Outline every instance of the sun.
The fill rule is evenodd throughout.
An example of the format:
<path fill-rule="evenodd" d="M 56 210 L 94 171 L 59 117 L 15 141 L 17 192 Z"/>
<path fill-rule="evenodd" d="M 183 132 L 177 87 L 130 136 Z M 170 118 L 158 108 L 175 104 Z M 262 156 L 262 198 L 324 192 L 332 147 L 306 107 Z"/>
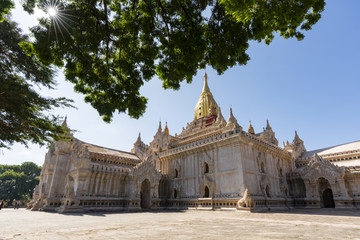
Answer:
<path fill-rule="evenodd" d="M 56 16 L 58 11 L 57 11 L 56 7 L 49 7 L 47 10 L 48 15 L 51 17 L 55 17 Z"/>
<path fill-rule="evenodd" d="M 61 36 L 64 38 L 64 34 L 71 34 L 68 28 L 71 28 L 72 24 L 76 24 L 78 22 L 73 20 L 77 17 L 70 13 L 74 10 L 72 9 L 66 8 L 67 6 L 65 1 L 61 0 L 39 0 L 41 4 L 39 5 L 45 14 L 44 18 L 48 25 L 48 33 L 49 39 L 51 34 L 55 34 L 56 41 L 58 41 L 58 37 Z"/>

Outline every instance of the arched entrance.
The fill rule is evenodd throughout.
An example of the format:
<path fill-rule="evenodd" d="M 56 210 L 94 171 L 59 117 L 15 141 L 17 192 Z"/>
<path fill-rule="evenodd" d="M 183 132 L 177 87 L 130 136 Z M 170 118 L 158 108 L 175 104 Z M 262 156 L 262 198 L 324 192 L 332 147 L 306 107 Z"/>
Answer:
<path fill-rule="evenodd" d="M 328 180 L 324 178 L 319 178 L 318 182 L 318 186 L 320 198 L 320 207 L 325 208 L 335 208 L 335 204 L 334 202 L 332 190 L 330 184 Z"/>
<path fill-rule="evenodd" d="M 141 187 L 140 195 L 141 201 L 141 208 L 145 209 L 149 209 L 151 206 L 151 190 L 150 181 L 147 179 L 146 179 L 142 182 Z"/>
<path fill-rule="evenodd" d="M 335 208 L 335 204 L 334 202 L 332 190 L 328 188 L 324 190 L 322 198 L 323 198 L 323 204 L 324 208 Z"/>

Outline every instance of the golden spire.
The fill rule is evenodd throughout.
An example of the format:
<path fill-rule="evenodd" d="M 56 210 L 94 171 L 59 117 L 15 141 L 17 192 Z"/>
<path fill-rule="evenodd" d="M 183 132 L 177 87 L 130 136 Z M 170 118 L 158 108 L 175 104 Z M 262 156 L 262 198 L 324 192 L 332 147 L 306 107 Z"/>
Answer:
<path fill-rule="evenodd" d="M 253 134 L 255 134 L 254 129 L 251 123 L 251 121 L 249 121 L 249 124 L 248 133 Z"/>
<path fill-rule="evenodd" d="M 207 79 L 207 75 L 205 71 L 204 78 L 204 84 L 202 92 L 198 101 L 195 107 L 194 114 L 194 119 L 199 119 L 206 116 L 210 115 L 210 113 L 217 113 L 218 111 L 218 106 L 213 97 L 208 86 Z"/>
<path fill-rule="evenodd" d="M 202 92 L 202 95 L 206 93 L 207 93 L 211 94 L 210 90 L 208 86 L 207 79 L 207 74 L 205 71 L 204 78 L 204 84 Z"/>
<path fill-rule="evenodd" d="M 164 133 L 168 135 L 169 135 L 169 130 L 167 125 L 167 121 L 164 129 Z"/>

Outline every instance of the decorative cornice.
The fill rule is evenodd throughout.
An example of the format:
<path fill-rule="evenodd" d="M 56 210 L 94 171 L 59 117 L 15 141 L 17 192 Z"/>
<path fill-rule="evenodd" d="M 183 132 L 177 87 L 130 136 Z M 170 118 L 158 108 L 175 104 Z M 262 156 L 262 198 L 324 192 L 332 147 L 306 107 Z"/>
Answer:
<path fill-rule="evenodd" d="M 242 139 L 245 144 L 248 140 L 257 146 L 259 148 L 264 148 L 261 150 L 267 151 L 286 159 L 290 160 L 290 154 L 286 151 L 281 148 L 274 145 L 266 142 L 254 136 L 243 131 L 230 131 L 224 133 L 222 132 L 213 134 L 213 135 L 176 147 L 160 153 L 159 156 L 160 158 L 178 154 L 207 146 L 218 143 L 230 140 L 233 140 L 237 138 L 240 140 Z"/>
<path fill-rule="evenodd" d="M 90 158 L 100 158 L 105 160 L 118 161 L 125 161 L 129 163 L 136 164 L 141 162 L 141 160 L 136 160 L 124 157 L 120 157 L 107 154 L 100 153 L 90 152 Z"/>
<path fill-rule="evenodd" d="M 278 154 L 286 159 L 290 160 L 291 156 L 289 152 L 275 145 L 263 140 L 256 136 L 243 131 L 242 133 L 246 138 L 254 143 L 258 146 L 260 146 L 269 151 L 273 153 Z"/>
<path fill-rule="evenodd" d="M 159 158 L 168 156 L 173 155 L 187 151 L 193 150 L 202 147 L 219 142 L 233 138 L 237 136 L 241 133 L 232 132 L 228 132 L 226 133 L 220 133 L 214 134 L 205 138 L 200 139 L 196 141 L 193 141 L 189 143 L 176 147 L 160 153 Z"/>
<path fill-rule="evenodd" d="M 344 156 L 352 154 L 360 153 L 360 149 L 355 149 L 357 150 L 346 151 L 338 152 L 334 153 L 324 154 L 319 153 L 319 155 L 323 157 L 323 158 L 338 157 Z"/>

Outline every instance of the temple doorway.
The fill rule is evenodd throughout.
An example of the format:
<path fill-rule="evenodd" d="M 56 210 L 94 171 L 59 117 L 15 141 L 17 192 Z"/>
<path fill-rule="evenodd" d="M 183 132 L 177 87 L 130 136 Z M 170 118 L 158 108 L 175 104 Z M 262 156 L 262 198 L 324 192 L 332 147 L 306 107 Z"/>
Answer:
<path fill-rule="evenodd" d="M 329 189 L 325 189 L 323 193 L 323 207 L 326 208 L 335 208 L 335 204 L 334 202 L 332 190 L 328 188 Z"/>
<path fill-rule="evenodd" d="M 333 193 L 330 184 L 328 180 L 324 178 L 319 178 L 318 182 L 318 186 L 320 198 L 320 207 L 325 208 L 335 208 L 335 202 L 334 204 Z"/>
<path fill-rule="evenodd" d="M 149 209 L 151 206 L 151 192 L 150 181 L 147 179 L 146 179 L 142 182 L 141 187 L 140 195 L 141 201 L 141 208 L 145 209 Z"/>

